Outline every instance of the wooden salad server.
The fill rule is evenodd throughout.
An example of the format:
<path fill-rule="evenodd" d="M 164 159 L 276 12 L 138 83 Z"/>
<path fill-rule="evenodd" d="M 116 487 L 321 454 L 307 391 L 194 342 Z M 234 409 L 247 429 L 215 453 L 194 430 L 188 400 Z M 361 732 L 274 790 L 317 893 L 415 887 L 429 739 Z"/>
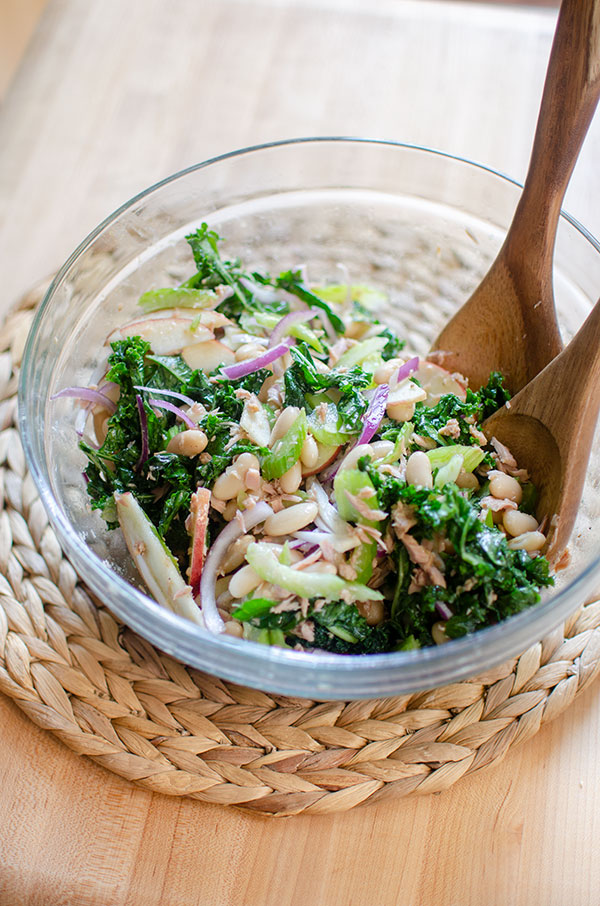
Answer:
<path fill-rule="evenodd" d="M 486 383 L 491 371 L 501 371 L 511 392 L 517 392 L 561 351 L 562 344 L 555 314 L 552 283 L 553 252 L 561 205 L 568 183 L 595 110 L 600 92 L 600 0 L 563 0 L 553 43 L 526 182 L 511 225 L 500 252 L 478 288 L 442 331 L 433 345 L 434 355 L 430 357 L 447 369 L 465 374 L 474 389 Z"/>
<path fill-rule="evenodd" d="M 488 438 L 494 437 L 507 446 L 520 465 L 526 467 L 539 493 L 537 511 L 538 517 L 548 516 L 546 554 L 552 563 L 556 561 L 566 546 L 574 524 L 580 501 L 600 405 L 600 300 L 574 338 L 563 351 L 506 404 L 483 423 L 483 429 Z"/>

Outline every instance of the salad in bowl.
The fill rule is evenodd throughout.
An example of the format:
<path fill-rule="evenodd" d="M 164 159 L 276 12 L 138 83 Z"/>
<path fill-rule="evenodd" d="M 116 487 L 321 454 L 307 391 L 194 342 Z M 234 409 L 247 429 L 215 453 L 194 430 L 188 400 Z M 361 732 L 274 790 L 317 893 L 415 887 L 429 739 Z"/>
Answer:
<path fill-rule="evenodd" d="M 505 446 L 480 430 L 484 419 L 510 399 L 500 374 L 493 373 L 485 387 L 469 388 L 464 378 L 414 354 L 380 314 L 386 303 L 379 290 L 349 281 L 313 284 L 309 265 L 271 275 L 222 256 L 218 234 L 204 224 L 187 236 L 196 270 L 178 286 L 146 290 L 138 301 L 139 314 L 108 333 L 106 365 L 97 385 L 63 387 L 54 397 L 73 397 L 81 407 L 80 446 L 87 459 L 84 475 L 90 506 L 99 510 L 109 530 L 122 530 L 131 558 L 156 602 L 212 632 L 291 649 L 347 654 L 372 654 L 436 646 L 496 623 L 540 601 L 540 590 L 554 583 L 543 551 L 546 531 L 536 515 L 536 488 Z"/>

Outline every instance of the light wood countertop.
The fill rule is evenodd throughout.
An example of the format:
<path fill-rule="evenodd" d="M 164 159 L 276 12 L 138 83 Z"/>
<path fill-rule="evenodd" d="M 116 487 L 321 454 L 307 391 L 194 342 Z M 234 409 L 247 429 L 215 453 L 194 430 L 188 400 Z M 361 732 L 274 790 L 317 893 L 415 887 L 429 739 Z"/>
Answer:
<path fill-rule="evenodd" d="M 522 179 L 526 169 L 556 12 L 425 0 L 215 0 L 50 0 L 0 111 L 0 271 L 3 311 L 33 283 L 57 267 L 94 225 L 134 193 L 171 172 L 224 151 L 268 140 L 313 134 L 365 135 L 430 145 L 475 159 Z M 492 769 L 466 778 L 444 794 L 367 807 L 331 817 L 262 818 L 189 800 L 172 799 L 140 790 L 67 749 L 33 724 L 6 698 L 0 696 L 0 905 L 93 906 L 263 906 L 360 906 L 372 903 L 383 906 L 585 906 L 600 903 L 600 871 L 596 845 L 600 832 L 600 769 L 595 750 L 600 733 L 599 687 L 592 686 L 558 719 Z M 600 234 L 600 118 L 595 118 L 564 206 L 594 233 Z"/>

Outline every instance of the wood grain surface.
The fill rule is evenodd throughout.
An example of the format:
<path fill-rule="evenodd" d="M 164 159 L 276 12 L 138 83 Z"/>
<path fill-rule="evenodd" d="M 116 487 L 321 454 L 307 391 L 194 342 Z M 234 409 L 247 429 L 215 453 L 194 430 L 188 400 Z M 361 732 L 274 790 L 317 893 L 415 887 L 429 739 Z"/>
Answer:
<path fill-rule="evenodd" d="M 525 173 L 556 12 L 421 0 L 177 0 L 51 0 L 0 110 L 0 273 L 3 310 L 33 282 L 55 268 L 98 221 L 136 191 L 176 169 L 244 144 L 307 134 L 360 134 L 425 143 L 478 159 L 521 178 Z M 596 854 L 600 823 L 600 769 L 595 752 L 600 731 L 597 686 L 592 686 L 566 713 L 495 768 L 467 778 L 442 795 L 371 806 L 331 817 L 259 818 L 238 811 L 146 793 L 78 756 L 29 722 L 7 698 L 0 699 L 0 906 L 154 906 L 261 906 L 267 904 L 454 906 L 585 906 L 600 903 L 600 868 Z M 600 122 L 595 118 L 564 205 L 593 230 L 600 233 Z"/>

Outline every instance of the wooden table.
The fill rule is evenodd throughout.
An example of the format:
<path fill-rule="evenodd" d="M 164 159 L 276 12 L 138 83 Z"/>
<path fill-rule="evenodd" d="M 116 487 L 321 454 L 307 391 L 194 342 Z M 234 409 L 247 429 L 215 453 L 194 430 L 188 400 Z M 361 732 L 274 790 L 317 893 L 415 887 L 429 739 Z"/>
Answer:
<path fill-rule="evenodd" d="M 556 12 L 419 0 L 177 0 L 51 0 L 0 111 L 0 269 L 3 309 L 36 280 L 57 266 L 91 227 L 125 199 L 167 173 L 225 150 L 265 140 L 318 133 L 368 135 L 429 144 L 478 159 L 520 177 L 525 171 Z M 445 906 L 480 904 L 571 906 L 600 903 L 600 870 L 596 843 L 600 830 L 600 770 L 595 750 L 600 731 L 597 685 L 523 747 L 511 750 L 502 765 L 464 780 L 445 794 L 361 809 L 329 818 L 309 817 L 275 820 L 146 793 L 81 758 L 31 724 L 9 700 L 0 697 L 0 906 L 74 904 L 200 906 L 277 904 Z M 600 232 L 600 120 L 594 121 L 565 206 L 596 233 Z"/>

